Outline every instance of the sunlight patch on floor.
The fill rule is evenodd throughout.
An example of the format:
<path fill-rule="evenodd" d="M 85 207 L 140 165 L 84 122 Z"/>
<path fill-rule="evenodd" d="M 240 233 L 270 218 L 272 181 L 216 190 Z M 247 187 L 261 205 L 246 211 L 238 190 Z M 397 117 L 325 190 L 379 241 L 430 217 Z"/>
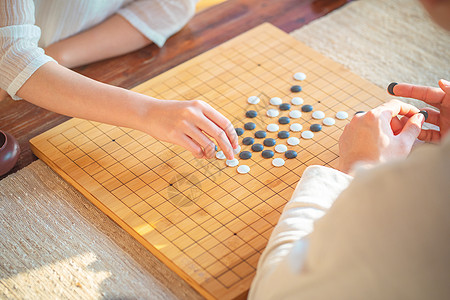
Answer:
<path fill-rule="evenodd" d="M 1 279 L 0 288 L 0 294 L 21 298 L 26 298 L 33 297 L 40 298 L 53 293 L 56 289 L 60 290 L 60 295 L 67 295 L 67 297 L 78 295 L 82 298 L 102 298 L 101 286 L 104 280 L 112 276 L 111 272 L 104 271 L 95 271 L 89 265 L 97 261 L 97 256 L 93 253 L 85 253 L 75 256 L 19 273 L 11 277 Z M 6 287 L 12 287 L 8 292 Z"/>

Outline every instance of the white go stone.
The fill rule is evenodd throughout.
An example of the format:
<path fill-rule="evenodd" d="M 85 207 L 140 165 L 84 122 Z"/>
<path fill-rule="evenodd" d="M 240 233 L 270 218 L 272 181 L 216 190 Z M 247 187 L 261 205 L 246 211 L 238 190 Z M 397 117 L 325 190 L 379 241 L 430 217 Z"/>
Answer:
<path fill-rule="evenodd" d="M 258 104 L 260 102 L 260 98 L 256 96 L 252 96 L 248 98 L 248 103 L 253 104 Z"/>
<path fill-rule="evenodd" d="M 322 111 L 321 111 L 317 110 L 319 111 L 315 111 L 312 113 L 312 117 L 315 119 L 323 119 L 325 117 L 325 113 Z"/>
<path fill-rule="evenodd" d="M 235 159 L 229 160 L 226 161 L 226 165 L 230 167 L 234 167 L 238 165 L 239 163 L 239 161 L 238 160 L 234 158 Z"/>
<path fill-rule="evenodd" d="M 274 149 L 275 149 L 275 151 L 279 153 L 283 153 L 287 151 L 287 146 L 283 144 L 280 144 L 276 145 Z"/>
<path fill-rule="evenodd" d="M 234 154 L 238 154 L 241 150 L 241 146 L 239 144 L 236 149 L 233 149 Z"/>
<path fill-rule="evenodd" d="M 274 158 L 272 162 L 273 166 L 278 167 L 280 167 L 284 165 L 285 163 L 285 161 L 281 158 Z"/>
<path fill-rule="evenodd" d="M 300 132 L 302 130 L 303 126 L 301 124 L 297 123 L 292 123 L 290 126 L 290 130 L 294 132 Z"/>
<path fill-rule="evenodd" d="M 215 155 L 217 159 L 222 159 L 220 160 L 226 159 L 226 157 L 224 153 L 222 152 L 224 151 L 220 151 L 216 152 L 216 155 Z"/>
<path fill-rule="evenodd" d="M 294 77 L 295 80 L 302 81 L 306 79 L 306 75 L 304 73 L 298 72 L 299 73 L 295 73 L 293 77 Z"/>
<path fill-rule="evenodd" d="M 245 174 L 249 172 L 250 171 L 250 167 L 246 165 L 241 165 L 237 168 L 237 172 L 241 174 Z"/>
<path fill-rule="evenodd" d="M 282 99 L 278 97 L 274 97 L 270 99 L 270 104 L 274 105 L 278 105 L 277 106 L 281 104 L 282 104 Z"/>
<path fill-rule="evenodd" d="M 292 104 L 295 105 L 302 105 L 304 102 L 303 98 L 299 97 L 294 97 L 291 101 Z"/>
<path fill-rule="evenodd" d="M 277 132 L 279 130 L 279 126 L 277 124 L 271 123 L 273 124 L 268 124 L 267 127 L 267 131 L 272 132 Z"/>
<path fill-rule="evenodd" d="M 294 146 L 299 144 L 300 142 L 299 138 L 295 137 L 290 137 L 289 139 L 288 137 L 287 143 L 290 145 Z"/>
<path fill-rule="evenodd" d="M 348 117 L 348 113 L 344 111 L 340 111 L 336 113 L 336 118 L 342 120 L 347 119 Z"/>
<path fill-rule="evenodd" d="M 314 133 L 310 131 L 305 131 L 303 132 L 302 132 L 301 136 L 303 137 L 301 138 L 308 139 L 312 139 L 314 137 Z"/>
<path fill-rule="evenodd" d="M 279 115 L 279 111 L 276 109 L 269 109 L 266 114 L 268 115 L 266 116 L 273 117 L 277 117 Z"/>
<path fill-rule="evenodd" d="M 289 116 L 292 118 L 297 119 L 301 117 L 302 115 L 302 113 L 298 110 L 293 110 L 289 112 Z"/>
<path fill-rule="evenodd" d="M 323 124 L 327 126 L 331 126 L 335 124 L 335 122 L 336 122 L 334 118 L 328 117 L 323 119 Z"/>

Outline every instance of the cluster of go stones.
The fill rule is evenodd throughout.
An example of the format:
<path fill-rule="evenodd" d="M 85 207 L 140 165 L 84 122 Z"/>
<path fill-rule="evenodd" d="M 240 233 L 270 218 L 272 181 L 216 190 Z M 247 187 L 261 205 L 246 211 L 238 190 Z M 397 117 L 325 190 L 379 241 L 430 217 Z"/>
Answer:
<path fill-rule="evenodd" d="M 297 157 L 297 152 L 293 150 L 288 150 L 287 145 L 294 146 L 299 145 L 300 141 L 300 137 L 304 139 L 313 139 L 314 133 L 322 130 L 322 125 L 328 126 L 332 126 L 336 123 L 335 118 L 330 117 L 326 117 L 324 111 L 313 111 L 313 106 L 308 104 L 304 104 L 304 100 L 300 97 L 295 97 L 291 99 L 291 103 L 283 103 L 282 99 L 278 97 L 274 97 L 270 99 L 270 104 L 274 107 L 266 110 L 266 115 L 270 118 L 276 118 L 280 115 L 280 111 L 289 111 L 289 117 L 282 116 L 278 118 L 278 123 L 269 123 L 265 129 L 254 132 L 254 137 L 246 137 L 241 140 L 243 145 L 251 146 L 251 151 L 241 151 L 241 145 L 236 148 L 233 152 L 242 160 L 247 160 L 257 153 L 266 159 L 273 159 L 271 164 L 275 167 L 282 167 L 285 163 L 284 158 L 274 158 L 275 152 L 280 153 L 284 153 L 285 159 L 292 159 Z M 310 125 L 309 130 L 303 130 L 303 126 L 295 121 L 301 117 L 303 113 L 308 113 L 312 112 L 311 117 L 315 120 L 322 120 L 322 124 L 318 123 Z M 250 167 L 247 165 L 239 165 L 239 160 L 237 158 L 230 160 L 226 160 L 226 165 L 230 167 L 237 167 L 237 173 L 244 174 L 250 172 Z M 244 124 L 244 128 L 235 128 L 237 135 L 240 136 L 246 131 L 252 131 L 256 129 L 256 124 L 253 122 L 248 122 Z M 248 119 L 256 118 L 259 113 L 255 110 L 248 110 L 245 115 Z M 348 113 L 344 111 L 340 111 L 334 116 L 338 119 L 343 120 L 348 118 Z M 260 98 L 256 96 L 252 96 L 247 99 L 249 104 L 256 105 L 260 102 Z M 306 79 L 305 73 L 294 73 L 294 80 L 302 81 Z M 281 143 L 272 138 L 266 138 L 268 132 L 277 132 L 277 136 Z M 294 93 L 298 93 L 302 91 L 301 85 L 293 85 L 290 90 Z M 216 151 L 216 158 L 222 160 L 227 159 L 222 151 Z M 289 124 L 290 131 L 280 130 L 279 124 Z M 255 143 L 255 139 L 265 139 L 260 143 Z M 293 134 L 300 133 L 299 137 L 291 136 L 291 131 Z M 286 141 L 287 146 L 281 142 Z"/>

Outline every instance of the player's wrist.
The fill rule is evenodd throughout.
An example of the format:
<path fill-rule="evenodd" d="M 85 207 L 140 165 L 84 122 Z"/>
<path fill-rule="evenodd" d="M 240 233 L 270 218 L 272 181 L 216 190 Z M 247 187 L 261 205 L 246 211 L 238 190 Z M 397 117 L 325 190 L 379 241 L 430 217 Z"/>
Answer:
<path fill-rule="evenodd" d="M 367 155 L 359 155 L 354 154 L 349 157 L 341 154 L 341 157 L 339 161 L 339 165 L 338 169 L 342 172 L 353 176 L 354 170 L 361 168 L 370 168 L 381 163 L 383 160 L 381 156 Z"/>
<path fill-rule="evenodd" d="M 367 170 L 372 168 L 380 164 L 382 162 L 368 161 L 364 161 L 360 160 L 355 162 L 349 166 L 347 167 L 345 167 L 345 171 L 341 169 L 338 170 L 340 171 L 347 174 L 351 176 L 354 176 L 357 171 L 363 170 Z"/>
<path fill-rule="evenodd" d="M 157 122 L 158 116 L 161 115 L 161 107 L 160 103 L 162 100 L 151 97 L 142 94 L 138 94 L 134 96 L 139 98 L 137 102 L 141 104 L 136 107 L 135 118 L 136 124 L 135 128 L 139 130 L 147 133 L 152 135 L 152 130 L 155 126 L 155 122 Z"/>

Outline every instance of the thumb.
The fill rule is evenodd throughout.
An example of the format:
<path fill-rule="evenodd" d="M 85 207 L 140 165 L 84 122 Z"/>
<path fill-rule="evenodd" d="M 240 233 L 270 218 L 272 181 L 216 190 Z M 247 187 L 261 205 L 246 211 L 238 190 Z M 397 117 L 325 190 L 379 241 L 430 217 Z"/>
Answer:
<path fill-rule="evenodd" d="M 398 136 L 406 143 L 411 145 L 413 144 L 415 140 L 419 135 L 421 131 L 422 126 L 425 121 L 425 117 L 423 113 L 418 113 L 409 118 L 402 130 Z"/>
<path fill-rule="evenodd" d="M 442 79 L 439 81 L 439 85 L 442 90 L 447 94 L 450 95 L 450 82 L 446 80 Z"/>

